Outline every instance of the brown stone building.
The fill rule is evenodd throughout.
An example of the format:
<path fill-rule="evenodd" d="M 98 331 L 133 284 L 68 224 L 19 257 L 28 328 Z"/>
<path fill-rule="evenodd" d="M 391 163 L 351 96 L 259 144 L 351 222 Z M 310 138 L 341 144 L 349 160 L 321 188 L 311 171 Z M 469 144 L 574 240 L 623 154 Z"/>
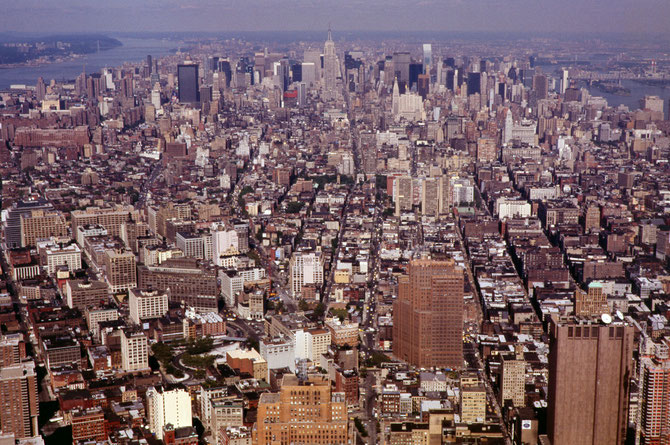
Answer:
<path fill-rule="evenodd" d="M 462 268 L 457 267 L 453 260 L 440 261 L 423 259 L 410 262 L 408 276 L 401 277 L 399 281 L 399 294 L 393 309 L 394 324 L 393 329 L 393 353 L 399 358 L 419 367 L 446 367 L 459 369 L 463 367 L 463 345 L 462 341 L 464 277 Z"/>
<path fill-rule="evenodd" d="M 317 445 L 348 444 L 348 428 L 347 407 L 343 393 L 331 393 L 330 383 L 327 379 L 318 377 L 311 377 L 310 380 L 301 382 L 295 375 L 287 375 L 282 379 L 280 393 L 263 393 L 260 398 L 257 421 L 253 431 L 253 443 L 259 445 L 288 445 L 294 443 L 307 443 Z"/>
<path fill-rule="evenodd" d="M 39 435 L 38 426 L 38 418 L 39 408 L 38 401 L 37 380 L 34 362 L 23 362 L 25 363 L 0 368 L 0 430 L 5 434 L 13 433 L 16 439 L 32 437 Z"/>
<path fill-rule="evenodd" d="M 553 320 L 550 329 L 548 417 L 548 434 L 552 445 L 624 444 L 628 422 L 629 380 L 631 376 L 634 328 L 625 322 L 605 323 L 570 317 L 565 319 Z"/>

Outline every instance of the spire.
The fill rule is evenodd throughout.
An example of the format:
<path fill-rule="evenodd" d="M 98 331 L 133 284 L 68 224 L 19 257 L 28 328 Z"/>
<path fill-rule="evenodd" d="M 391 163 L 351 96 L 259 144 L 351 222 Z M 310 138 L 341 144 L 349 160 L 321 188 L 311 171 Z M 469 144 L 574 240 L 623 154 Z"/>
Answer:
<path fill-rule="evenodd" d="M 329 23 L 328 32 L 328 36 L 327 41 L 332 41 L 332 35 L 330 21 Z"/>

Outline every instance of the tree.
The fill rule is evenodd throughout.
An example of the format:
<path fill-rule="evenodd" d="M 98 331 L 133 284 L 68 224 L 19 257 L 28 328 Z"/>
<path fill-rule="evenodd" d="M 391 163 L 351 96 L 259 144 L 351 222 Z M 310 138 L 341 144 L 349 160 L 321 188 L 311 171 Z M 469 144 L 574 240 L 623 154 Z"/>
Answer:
<path fill-rule="evenodd" d="M 300 201 L 292 201 L 287 204 L 287 206 L 286 213 L 295 214 L 295 213 L 299 213 L 303 207 L 304 207 L 305 203 Z"/>
<path fill-rule="evenodd" d="M 325 313 L 326 309 L 326 305 L 322 302 L 319 302 L 314 310 L 314 314 L 316 318 L 322 318 Z"/>
<path fill-rule="evenodd" d="M 308 304 L 304 299 L 300 299 L 298 305 L 299 309 L 302 311 L 306 311 L 309 309 L 309 305 Z"/>

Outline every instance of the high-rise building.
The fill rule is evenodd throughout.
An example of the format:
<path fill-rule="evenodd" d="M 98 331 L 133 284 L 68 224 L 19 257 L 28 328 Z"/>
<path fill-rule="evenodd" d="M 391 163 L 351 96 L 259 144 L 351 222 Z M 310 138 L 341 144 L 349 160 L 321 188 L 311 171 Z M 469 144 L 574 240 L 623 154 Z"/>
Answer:
<path fill-rule="evenodd" d="M 629 382 L 631 375 L 634 327 L 620 320 L 609 324 L 610 318 L 604 315 L 603 322 L 570 317 L 552 320 L 550 330 L 548 417 L 548 434 L 552 445 L 624 444 L 628 422 Z"/>
<path fill-rule="evenodd" d="M 569 70 L 565 68 L 564 67 L 561 71 L 560 90 L 560 92 L 563 96 L 569 86 Z"/>
<path fill-rule="evenodd" d="M 147 74 L 151 75 L 152 73 L 153 66 L 152 61 L 152 57 L 151 55 L 147 55 L 146 59 L 147 63 Z"/>
<path fill-rule="evenodd" d="M 481 79 L 482 75 L 478 72 L 469 72 L 467 76 L 467 94 L 472 95 L 476 93 L 481 93 Z"/>
<path fill-rule="evenodd" d="M 299 381 L 295 375 L 284 375 L 279 393 L 262 393 L 259 401 L 257 421 L 253 431 L 253 443 L 259 445 L 288 445 L 294 443 L 307 443 L 316 445 L 348 444 L 348 427 L 347 406 L 344 393 L 331 393 L 331 385 L 328 379 L 318 376 L 311 376 L 308 381 Z"/>
<path fill-rule="evenodd" d="M 65 294 L 66 304 L 71 308 L 76 308 L 82 311 L 90 307 L 97 307 L 106 302 L 108 298 L 108 287 L 104 281 L 97 281 L 68 280 L 65 286 Z"/>
<path fill-rule="evenodd" d="M 502 362 L 500 392 L 500 398 L 501 406 L 507 400 L 512 400 L 514 407 L 521 407 L 525 406 L 525 378 L 526 364 L 525 360 L 512 356 L 502 356 Z"/>
<path fill-rule="evenodd" d="M 105 278 L 113 294 L 126 291 L 137 286 L 136 256 L 130 251 L 116 250 L 107 250 L 105 253 Z"/>
<path fill-rule="evenodd" d="M 324 278 L 324 257 L 321 251 L 315 252 L 295 252 L 290 261 L 289 269 L 290 267 L 289 286 L 293 297 L 297 298 L 303 295 L 303 291 L 306 286 L 319 287 L 323 284 Z"/>
<path fill-rule="evenodd" d="M 602 283 L 596 282 L 591 282 L 588 287 L 586 292 L 578 288 L 575 292 L 575 315 L 590 317 L 599 316 L 608 311 L 607 300 L 607 296 L 603 291 Z"/>
<path fill-rule="evenodd" d="M 199 86 L 198 65 L 194 64 L 180 64 L 177 69 L 178 81 L 178 97 L 180 103 L 186 103 L 195 104 L 200 102 L 200 96 L 199 98 L 200 91 Z"/>
<path fill-rule="evenodd" d="M 394 185 L 393 194 L 395 205 L 395 215 L 399 217 L 402 212 L 412 210 L 413 202 L 413 179 L 409 176 L 401 176 L 394 179 Z"/>
<path fill-rule="evenodd" d="M 121 231 L 120 227 L 130 219 L 137 221 L 139 218 L 139 214 L 132 205 L 117 205 L 109 208 L 89 207 L 84 210 L 75 210 L 71 212 L 71 225 L 73 236 L 76 236 L 78 226 L 85 225 L 99 225 L 105 228 L 110 236 L 121 236 Z"/>
<path fill-rule="evenodd" d="M 155 290 L 141 290 L 136 288 L 129 291 L 129 308 L 131 320 L 136 324 L 140 325 L 142 320 L 158 318 L 162 317 L 168 313 L 168 295 L 163 292 L 159 292 Z"/>
<path fill-rule="evenodd" d="M 121 357 L 122 369 L 127 372 L 142 371 L 149 369 L 148 358 L 148 347 L 147 338 L 141 330 L 127 329 L 121 329 Z"/>
<path fill-rule="evenodd" d="M 43 77 L 40 76 L 37 81 L 35 92 L 37 100 L 41 102 L 44 98 L 46 94 L 46 86 Z"/>
<path fill-rule="evenodd" d="M 409 275 L 400 278 L 398 299 L 394 302 L 393 313 L 393 353 L 399 358 L 417 367 L 446 367 L 458 369 L 463 368 L 463 302 L 464 284 L 463 269 L 456 266 L 454 260 L 435 260 L 421 259 L 411 261 L 409 265 Z"/>
<path fill-rule="evenodd" d="M 639 409 L 637 427 L 637 434 L 640 444 L 645 445 L 670 443 L 670 359 L 669 348 L 666 338 L 655 343 L 649 336 L 643 335 L 640 344 L 640 374 Z"/>
<path fill-rule="evenodd" d="M 423 44 L 423 74 L 426 74 L 430 76 L 431 69 L 432 65 L 432 45 L 430 44 Z"/>
<path fill-rule="evenodd" d="M 176 388 L 171 390 L 165 390 L 161 387 L 148 387 L 146 394 L 147 415 L 150 431 L 155 434 L 158 439 L 163 439 L 164 429 L 166 425 L 171 424 L 173 428 L 187 427 L 192 426 L 192 417 L 191 398 L 188 391 L 180 388 Z"/>
<path fill-rule="evenodd" d="M 324 89 L 328 97 L 332 98 L 335 93 L 337 79 L 339 72 L 339 67 L 336 52 L 334 41 L 332 39 L 332 34 L 330 28 L 328 31 L 328 38 L 324 45 L 324 57 L 323 61 L 324 73 Z"/>
<path fill-rule="evenodd" d="M 38 397 L 37 378 L 33 361 L 7 366 L 0 367 L 0 432 L 7 434 L 13 434 L 16 439 L 35 437 L 39 435 L 38 426 L 39 402 Z"/>
<path fill-rule="evenodd" d="M 0 335 L 0 368 L 19 364 L 26 356 L 25 343 L 23 340 L 23 335 L 19 333 L 14 334 Z"/>
<path fill-rule="evenodd" d="M 460 388 L 461 398 L 461 421 L 465 423 L 483 423 L 486 419 L 486 389 L 477 376 L 467 373 L 462 376 Z"/>
<path fill-rule="evenodd" d="M 546 75 L 540 74 L 535 74 L 532 79 L 533 89 L 536 94 L 536 98 L 539 100 L 548 98 L 548 80 Z"/>
<path fill-rule="evenodd" d="M 21 243 L 21 247 L 34 246 L 37 239 L 47 239 L 51 237 L 58 237 L 68 235 L 68 230 L 64 215 L 58 211 L 33 210 L 29 213 L 22 213 L 20 219 Z"/>
<path fill-rule="evenodd" d="M 664 120 L 665 113 L 664 106 L 664 100 L 657 96 L 646 96 L 640 100 L 640 108 L 644 110 L 649 110 L 654 112 L 661 113 L 661 120 Z"/>

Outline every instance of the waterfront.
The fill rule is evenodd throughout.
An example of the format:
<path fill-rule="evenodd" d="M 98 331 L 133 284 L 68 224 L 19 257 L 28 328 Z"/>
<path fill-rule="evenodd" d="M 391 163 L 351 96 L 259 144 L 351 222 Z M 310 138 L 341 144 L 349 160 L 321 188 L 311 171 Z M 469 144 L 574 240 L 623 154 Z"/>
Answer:
<path fill-rule="evenodd" d="M 615 107 L 619 105 L 625 105 L 631 110 L 639 109 L 640 101 L 645 95 L 655 95 L 667 101 L 670 97 L 670 86 L 665 87 L 648 85 L 632 80 L 622 80 L 621 85 L 630 90 L 630 95 L 626 96 L 603 92 L 598 87 L 594 86 L 588 87 L 589 93 L 593 96 L 600 96 L 605 98 L 610 106 Z M 579 86 L 585 86 L 584 83 Z"/>
<path fill-rule="evenodd" d="M 165 39 L 153 39 L 119 38 L 123 45 L 112 49 L 82 56 L 72 60 L 35 66 L 26 66 L 14 68 L 0 69 L 0 89 L 6 89 L 15 84 L 35 85 L 41 75 L 47 83 L 54 78 L 59 81 L 75 79 L 82 72 L 85 63 L 87 73 L 98 72 L 103 68 L 119 66 L 126 62 L 137 62 L 143 60 L 149 53 L 154 57 L 164 56 L 177 47 L 178 42 Z"/>

